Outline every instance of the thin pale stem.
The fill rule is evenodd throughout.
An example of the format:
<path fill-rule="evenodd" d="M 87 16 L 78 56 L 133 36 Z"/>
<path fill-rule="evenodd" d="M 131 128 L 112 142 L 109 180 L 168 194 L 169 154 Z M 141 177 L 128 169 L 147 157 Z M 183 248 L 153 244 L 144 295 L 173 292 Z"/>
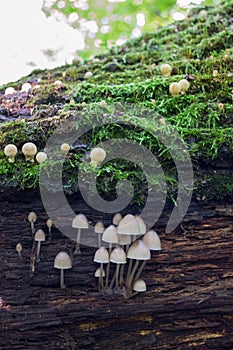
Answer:
<path fill-rule="evenodd" d="M 81 228 L 78 228 L 77 236 L 76 241 L 76 247 L 75 252 L 76 254 L 80 254 L 81 253 L 80 248 L 81 233 Z"/>
<path fill-rule="evenodd" d="M 64 289 L 65 288 L 64 279 L 64 269 L 61 269 L 60 276 L 60 285 L 61 289 Z"/>
<path fill-rule="evenodd" d="M 116 279 L 115 277 L 116 283 L 116 288 L 119 288 L 119 274 L 120 264 L 117 264 L 116 269 Z"/>
<path fill-rule="evenodd" d="M 31 222 L 31 226 L 32 236 L 35 232 L 35 229 L 34 222 Z"/>
<path fill-rule="evenodd" d="M 104 288 L 103 277 L 103 263 L 101 263 L 100 266 L 100 289 L 102 290 Z"/>
<path fill-rule="evenodd" d="M 39 258 L 40 253 L 40 249 L 41 243 L 39 240 L 37 243 L 37 250 L 36 261 L 39 262 L 40 260 L 40 256 Z"/>
<path fill-rule="evenodd" d="M 113 275 L 109 288 L 110 289 L 114 288 L 113 287 L 116 276 L 116 272 L 115 270 L 114 277 Z"/>
<path fill-rule="evenodd" d="M 145 266 L 147 261 L 145 260 L 144 260 L 141 265 L 140 268 L 139 268 L 137 273 L 134 279 L 133 283 L 140 278 L 142 272 Z"/>
<path fill-rule="evenodd" d="M 132 288 L 132 282 L 134 278 L 134 276 L 138 267 L 139 263 L 139 260 L 136 260 L 136 261 L 133 268 L 131 273 L 128 279 L 127 288 L 128 290 L 128 288 Z"/>
<path fill-rule="evenodd" d="M 49 240 L 52 240 L 52 236 L 51 227 L 49 227 Z"/>
<path fill-rule="evenodd" d="M 101 245 L 101 233 L 98 233 L 98 246 L 100 249 Z"/>
<path fill-rule="evenodd" d="M 125 264 L 122 264 L 120 268 L 120 288 L 124 287 L 123 286 L 123 284 L 124 272 Z"/>
<path fill-rule="evenodd" d="M 128 282 L 128 280 L 129 278 L 131 273 L 133 261 L 134 260 L 130 259 L 128 268 L 126 278 L 126 286 Z"/>

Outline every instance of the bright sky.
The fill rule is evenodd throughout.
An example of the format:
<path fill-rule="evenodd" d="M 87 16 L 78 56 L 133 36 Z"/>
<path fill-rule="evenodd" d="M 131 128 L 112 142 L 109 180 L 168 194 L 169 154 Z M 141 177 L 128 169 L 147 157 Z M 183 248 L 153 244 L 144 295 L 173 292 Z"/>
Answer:
<path fill-rule="evenodd" d="M 82 36 L 78 31 L 71 28 L 68 24 L 63 21 L 59 21 L 52 17 L 46 18 L 45 14 L 40 10 L 42 6 L 43 0 L 17 0 L 3 1 L 0 2 L 0 24 L 1 40 L 0 71 L 0 85 L 18 79 L 24 75 L 28 74 L 35 68 L 51 68 L 65 63 L 66 61 L 71 62 L 76 50 L 84 48 L 84 42 Z M 50 49 L 57 51 L 56 59 L 50 60 L 43 52 Z"/>

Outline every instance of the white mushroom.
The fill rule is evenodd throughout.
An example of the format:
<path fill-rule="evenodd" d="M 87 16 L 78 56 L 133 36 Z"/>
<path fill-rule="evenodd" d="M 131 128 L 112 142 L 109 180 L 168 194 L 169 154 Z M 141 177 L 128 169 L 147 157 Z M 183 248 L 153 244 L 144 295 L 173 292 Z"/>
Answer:
<path fill-rule="evenodd" d="M 22 258 L 21 253 L 23 249 L 21 242 L 20 244 L 19 242 L 16 246 L 16 250 L 18 254 L 20 260 Z"/>
<path fill-rule="evenodd" d="M 32 87 L 31 84 L 27 82 L 28 83 L 24 83 L 21 88 L 21 92 L 26 92 L 26 93 L 30 91 Z"/>
<path fill-rule="evenodd" d="M 52 233 L 51 229 L 53 224 L 53 221 L 51 219 L 47 219 L 46 224 L 48 228 L 49 232 L 49 240 L 53 239 L 52 238 Z"/>
<path fill-rule="evenodd" d="M 88 222 L 86 216 L 83 214 L 79 214 L 75 216 L 72 222 L 72 227 L 78 229 L 76 240 L 76 246 L 74 254 L 79 254 L 81 253 L 80 248 L 81 233 L 81 229 L 88 229 Z"/>
<path fill-rule="evenodd" d="M 4 153 L 10 163 L 14 163 L 16 155 L 17 155 L 17 151 L 18 151 L 16 146 L 12 144 L 7 144 L 9 145 L 6 145 L 4 149 Z"/>
<path fill-rule="evenodd" d="M 121 213 L 116 213 L 114 216 L 112 221 L 115 226 L 118 226 L 121 220 L 122 220 L 122 216 Z"/>
<path fill-rule="evenodd" d="M 70 148 L 69 144 L 65 143 L 63 143 L 60 148 L 63 155 L 66 156 L 67 153 L 69 152 Z"/>
<path fill-rule="evenodd" d="M 97 147 L 93 149 L 92 150 L 90 154 L 91 162 L 91 164 L 94 166 L 96 166 L 103 162 L 106 157 L 106 153 L 102 148 L 98 147 Z"/>
<path fill-rule="evenodd" d="M 184 94 L 188 91 L 190 84 L 188 81 L 189 80 L 183 79 L 182 78 L 179 82 L 180 91 L 183 95 Z"/>
<path fill-rule="evenodd" d="M 54 267 L 61 270 L 60 275 L 60 286 L 62 289 L 65 288 L 64 279 L 64 270 L 72 268 L 72 262 L 70 257 L 68 253 L 61 251 L 56 256 L 54 262 Z"/>
<path fill-rule="evenodd" d="M 34 161 L 34 156 L 35 156 L 37 152 L 37 148 L 35 144 L 31 142 L 28 142 L 24 144 L 22 148 L 22 151 L 27 161 L 35 162 Z"/>
<path fill-rule="evenodd" d="M 103 277 L 103 264 L 105 263 L 109 263 L 109 255 L 108 251 L 105 247 L 101 247 L 95 252 L 94 261 L 98 263 L 100 263 L 100 280 L 99 284 L 100 290 L 104 288 Z"/>
<path fill-rule="evenodd" d="M 43 230 L 42 229 L 38 229 L 35 234 L 35 240 L 37 243 L 37 248 L 36 261 L 39 262 L 40 260 L 40 252 L 41 242 L 44 241 L 45 241 L 45 234 Z"/>
<path fill-rule="evenodd" d="M 101 273 L 101 268 L 97 268 L 97 270 L 95 272 L 95 277 L 98 278 L 99 292 L 101 289 L 101 275 L 103 279 L 105 277 L 105 273 L 104 269 Z"/>
<path fill-rule="evenodd" d="M 119 241 L 116 227 L 113 225 L 111 225 L 107 227 L 103 233 L 102 237 L 102 241 L 107 242 L 109 245 L 109 255 L 111 254 L 112 246 L 113 244 L 117 244 L 118 242 Z M 109 275 L 110 269 L 110 263 L 108 263 L 106 270 L 106 289 L 108 286 Z"/>
<path fill-rule="evenodd" d="M 133 290 L 137 292 L 143 292 L 147 290 L 145 281 L 141 279 L 139 279 L 135 281 L 133 286 Z"/>
<path fill-rule="evenodd" d="M 122 264 L 126 264 L 127 260 L 125 251 L 121 247 L 117 247 L 115 248 L 114 248 L 110 255 L 110 261 L 116 264 L 116 272 L 113 278 L 110 285 L 110 288 L 112 288 L 115 279 L 116 288 L 118 288 L 120 284 L 119 277 L 120 265 Z"/>
<path fill-rule="evenodd" d="M 162 75 L 166 76 L 170 76 L 171 75 L 172 67 L 168 64 L 162 64 L 160 68 L 160 70 L 162 74 Z"/>
<path fill-rule="evenodd" d="M 98 246 L 100 249 L 101 245 L 101 235 L 103 234 L 104 230 L 104 226 L 102 222 L 97 222 L 94 227 L 94 231 L 97 235 L 98 233 Z"/>
<path fill-rule="evenodd" d="M 9 87 L 5 89 L 5 95 L 11 95 L 17 92 L 16 91 L 13 87 Z"/>
<path fill-rule="evenodd" d="M 33 234 L 35 233 L 35 228 L 34 224 L 37 220 L 37 214 L 33 211 L 29 213 L 28 216 L 28 220 L 31 224 L 32 235 Z"/>
<path fill-rule="evenodd" d="M 40 164 L 46 161 L 47 157 L 47 154 L 44 152 L 38 152 L 36 155 L 36 159 L 39 164 Z"/>

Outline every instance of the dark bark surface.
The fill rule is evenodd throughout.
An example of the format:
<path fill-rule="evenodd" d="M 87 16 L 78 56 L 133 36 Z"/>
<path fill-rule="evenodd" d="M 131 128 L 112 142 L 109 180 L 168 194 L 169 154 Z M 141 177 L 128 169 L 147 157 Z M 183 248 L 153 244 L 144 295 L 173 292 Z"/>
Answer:
<path fill-rule="evenodd" d="M 45 224 L 47 217 L 39 197 L 35 192 L 1 195 L 0 230 L 0 269 L 1 273 L 0 292 L 0 350 L 47 349 L 116 349 L 233 349 L 233 222 L 233 207 L 213 206 L 203 209 L 193 202 L 180 228 L 171 234 L 164 234 L 164 227 L 166 220 L 166 211 L 156 228 L 160 235 L 162 244 L 162 251 L 158 253 L 152 252 L 152 258 L 145 267 L 142 276 L 146 281 L 148 290 L 127 300 L 121 295 L 99 294 L 97 282 L 93 275 L 97 266 L 93 261 L 95 249 L 90 247 L 82 247 L 82 254 L 73 257 L 73 269 L 65 271 L 65 281 L 68 287 L 62 291 L 59 287 L 59 271 L 53 267 L 54 258 L 59 251 L 64 249 L 72 254 L 74 242 L 54 229 L 52 241 L 42 242 L 41 262 L 37 263 L 33 259 L 35 251 L 27 215 L 32 209 L 38 213 L 37 228 L 41 227 L 47 232 Z M 92 222 L 99 220 L 80 200 L 72 198 L 75 212 L 84 212 Z M 22 260 L 18 257 L 15 247 L 19 242 L 23 245 Z M 107 217 L 105 224 L 110 222 Z"/>

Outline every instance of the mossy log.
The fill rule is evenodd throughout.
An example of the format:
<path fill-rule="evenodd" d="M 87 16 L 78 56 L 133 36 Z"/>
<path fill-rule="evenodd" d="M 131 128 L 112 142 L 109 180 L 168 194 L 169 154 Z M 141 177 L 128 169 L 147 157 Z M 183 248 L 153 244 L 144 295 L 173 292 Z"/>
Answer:
<path fill-rule="evenodd" d="M 200 8 L 192 10 L 186 20 L 138 38 L 84 63 L 79 62 L 49 71 L 38 70 L 18 81 L 0 88 L 0 281 L 0 350 L 69 349 L 157 349 L 233 349 L 233 274 L 232 270 L 233 226 L 233 134 L 232 130 L 233 100 L 233 77 L 231 69 L 233 65 L 232 34 L 233 0 L 228 0 L 215 8 Z M 142 120 L 136 129 L 120 127 L 125 117 L 111 129 L 97 130 L 80 139 L 72 146 L 64 164 L 64 190 L 74 213 L 83 212 L 93 224 L 101 219 L 107 226 L 111 221 L 112 215 L 92 210 L 81 198 L 77 184 L 77 169 L 90 150 L 103 139 L 118 136 L 132 138 L 150 148 L 158 158 L 166 174 L 172 203 L 167 200 L 167 204 L 155 227 L 161 237 L 162 251 L 153 254 L 142 275 L 147 284 L 147 291 L 128 299 L 119 294 L 98 293 L 98 284 L 94 276 L 96 265 L 93 261 L 95 248 L 82 246 L 82 254 L 73 256 L 75 242 L 53 227 L 53 239 L 42 242 L 41 259 L 36 263 L 35 254 L 36 249 L 27 219 L 28 213 L 33 210 L 38 214 L 37 228 L 43 228 L 48 235 L 46 225 L 47 215 L 43 207 L 38 186 L 40 164 L 26 162 L 21 151 L 24 142 L 34 141 L 39 151 L 43 149 L 53 131 L 76 113 L 80 113 L 77 127 L 95 113 L 103 99 L 107 103 L 102 108 L 104 121 L 112 116 L 109 107 L 112 103 L 117 103 L 116 115 L 124 103 L 131 103 L 158 113 L 160 118 L 174 127 L 184 141 L 194 167 L 194 191 L 189 210 L 178 228 L 170 234 L 164 233 L 177 193 L 177 173 L 168 151 L 147 133 L 146 121 Z M 73 261 L 73 269 L 65 271 L 65 282 L 67 286 L 64 290 L 59 288 L 59 271 L 53 267 L 55 255 L 63 249 L 70 253 Z M 136 186 L 139 190 L 134 202 L 124 210 L 123 214 L 140 212 L 147 191 L 137 178 Z M 169 84 L 186 77 L 191 84 L 188 93 L 175 98 L 169 95 Z M 108 189 L 112 190 L 122 172 L 109 174 L 108 169 L 102 168 L 99 190 L 114 177 Z M 14 143 L 19 151 L 15 163 L 9 163 L 2 150 L 9 143 Z M 160 72 L 161 63 L 170 63 L 173 68 L 171 76 L 163 77 Z M 30 82 L 32 87 L 28 93 L 19 92 L 24 82 Z M 4 95 L 7 86 L 13 86 L 17 91 L 11 95 Z M 21 243 L 23 248 L 21 260 L 15 249 L 17 243 Z M 50 164 L 50 173 L 56 173 L 57 166 L 56 162 Z M 126 171 L 129 176 L 138 172 L 133 166 Z M 57 215 L 65 219 L 62 205 Z M 135 121 L 132 115 L 127 115 L 126 122 Z M 85 75 L 88 70 L 94 73 L 87 79 Z M 55 201 L 57 187 L 52 188 Z M 117 169 L 117 164 L 112 164 L 112 170 Z M 110 191 L 110 200 L 115 193 Z"/>

